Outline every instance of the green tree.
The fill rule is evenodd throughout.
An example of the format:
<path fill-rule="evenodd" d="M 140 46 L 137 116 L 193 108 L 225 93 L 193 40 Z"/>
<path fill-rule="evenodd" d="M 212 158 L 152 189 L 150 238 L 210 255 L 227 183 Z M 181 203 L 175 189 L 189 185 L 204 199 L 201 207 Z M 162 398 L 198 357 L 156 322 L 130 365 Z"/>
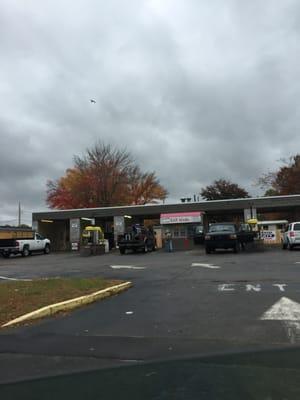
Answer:
<path fill-rule="evenodd" d="M 234 199 L 232 198 L 245 198 L 249 197 L 248 192 L 237 184 L 231 182 L 231 181 L 223 179 L 218 179 L 220 180 L 215 180 L 212 184 L 207 186 L 200 191 L 201 195 L 204 199 L 209 200 Z"/>
<path fill-rule="evenodd" d="M 275 190 L 276 189 L 270 188 L 266 190 L 264 194 L 265 197 L 272 196 L 276 196 L 280 194 Z"/>

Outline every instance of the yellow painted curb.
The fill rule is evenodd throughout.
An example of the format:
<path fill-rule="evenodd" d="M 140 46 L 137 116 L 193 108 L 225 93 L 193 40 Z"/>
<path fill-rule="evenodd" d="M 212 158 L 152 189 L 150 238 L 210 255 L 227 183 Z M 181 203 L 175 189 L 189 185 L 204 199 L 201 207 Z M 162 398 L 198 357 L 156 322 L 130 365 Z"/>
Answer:
<path fill-rule="evenodd" d="M 29 313 L 23 315 L 4 324 L 0 327 L 6 327 L 14 325 L 27 320 L 30 320 L 52 315 L 59 312 L 73 309 L 81 306 L 87 304 L 91 303 L 99 299 L 102 299 L 113 295 L 123 291 L 127 289 L 133 285 L 130 281 L 124 283 L 106 288 L 96 292 L 61 302 L 49 305 L 41 308 Z"/>

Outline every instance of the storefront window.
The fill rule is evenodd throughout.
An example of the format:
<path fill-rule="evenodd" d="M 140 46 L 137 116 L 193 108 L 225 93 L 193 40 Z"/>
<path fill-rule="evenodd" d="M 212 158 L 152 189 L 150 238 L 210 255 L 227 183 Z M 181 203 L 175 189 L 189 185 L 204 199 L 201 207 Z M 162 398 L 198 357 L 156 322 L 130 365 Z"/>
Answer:
<path fill-rule="evenodd" d="M 198 227 L 194 225 L 188 225 L 187 228 L 187 234 L 188 238 L 193 238 L 196 232 L 196 230 Z"/>
<path fill-rule="evenodd" d="M 173 232 L 173 234 L 174 238 L 178 238 L 179 236 L 179 227 L 174 227 Z"/>
<path fill-rule="evenodd" d="M 183 226 L 175 226 L 173 229 L 173 237 L 176 238 L 185 238 L 186 236 L 186 228 Z"/>

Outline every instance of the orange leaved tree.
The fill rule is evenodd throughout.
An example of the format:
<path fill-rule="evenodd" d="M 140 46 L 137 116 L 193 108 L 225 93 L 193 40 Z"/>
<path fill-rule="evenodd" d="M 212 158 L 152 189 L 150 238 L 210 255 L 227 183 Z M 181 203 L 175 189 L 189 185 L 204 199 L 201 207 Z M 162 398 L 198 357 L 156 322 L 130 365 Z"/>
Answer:
<path fill-rule="evenodd" d="M 74 156 L 74 166 L 66 171 L 66 175 L 55 181 L 48 181 L 47 186 L 47 202 L 50 207 L 59 209 L 82 208 L 101 207 L 138 204 L 155 203 L 159 200 L 164 200 L 167 196 L 168 192 L 160 183 L 154 172 L 150 172 L 143 173 L 134 161 L 130 153 L 125 150 L 120 150 L 108 144 L 98 143 L 92 148 L 88 149 L 83 157 Z"/>

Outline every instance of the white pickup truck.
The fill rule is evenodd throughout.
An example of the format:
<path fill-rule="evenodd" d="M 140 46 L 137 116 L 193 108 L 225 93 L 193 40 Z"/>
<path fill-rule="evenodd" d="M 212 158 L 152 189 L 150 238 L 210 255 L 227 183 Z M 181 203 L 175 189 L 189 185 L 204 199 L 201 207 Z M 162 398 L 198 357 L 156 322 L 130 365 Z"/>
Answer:
<path fill-rule="evenodd" d="M 48 255 L 50 251 L 50 240 L 35 232 L 33 237 L 28 239 L 19 238 L 17 239 L 12 238 L 6 239 L 0 239 L 0 253 L 4 258 L 8 258 L 12 254 L 20 254 L 24 257 L 28 256 L 33 252 L 43 252 Z"/>

